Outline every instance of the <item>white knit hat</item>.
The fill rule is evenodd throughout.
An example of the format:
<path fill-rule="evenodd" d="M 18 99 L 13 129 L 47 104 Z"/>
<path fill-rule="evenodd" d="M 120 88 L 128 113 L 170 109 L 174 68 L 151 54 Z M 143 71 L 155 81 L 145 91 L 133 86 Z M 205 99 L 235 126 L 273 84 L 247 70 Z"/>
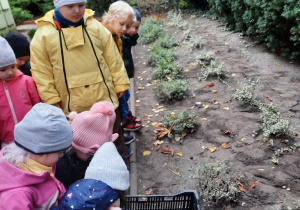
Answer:
<path fill-rule="evenodd" d="M 14 52 L 11 47 L 7 41 L 7 40 L 2 37 L 0 37 L 0 67 L 9 66 L 9 65 L 16 64 L 16 58 Z"/>
<path fill-rule="evenodd" d="M 124 191 L 128 189 L 130 185 L 129 180 L 129 172 L 124 161 L 118 152 L 113 142 L 107 142 L 102 145 L 97 151 L 91 161 L 85 173 L 84 179 L 94 179 L 99 180 L 105 183 L 115 190 L 119 190 Z"/>
<path fill-rule="evenodd" d="M 57 8 L 59 8 L 65 5 L 72 4 L 80 3 L 85 2 L 87 1 L 85 0 L 53 0 L 54 6 Z"/>

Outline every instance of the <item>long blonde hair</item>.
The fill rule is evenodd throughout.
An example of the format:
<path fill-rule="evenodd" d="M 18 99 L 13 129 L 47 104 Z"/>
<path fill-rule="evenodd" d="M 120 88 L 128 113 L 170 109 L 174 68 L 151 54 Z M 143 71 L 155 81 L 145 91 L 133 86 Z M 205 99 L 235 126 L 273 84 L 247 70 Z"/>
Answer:
<path fill-rule="evenodd" d="M 10 163 L 16 167 L 20 167 L 23 163 L 25 160 L 30 158 L 31 153 L 23 149 L 18 146 L 13 142 L 3 148 L 4 152 L 3 153 L 4 158 Z"/>
<path fill-rule="evenodd" d="M 129 4 L 121 0 L 120 0 L 111 4 L 107 13 L 106 11 L 102 17 L 102 21 L 104 25 L 109 26 L 113 21 L 119 17 L 124 17 L 124 19 L 132 19 L 132 22 L 136 20 L 135 12 Z"/>

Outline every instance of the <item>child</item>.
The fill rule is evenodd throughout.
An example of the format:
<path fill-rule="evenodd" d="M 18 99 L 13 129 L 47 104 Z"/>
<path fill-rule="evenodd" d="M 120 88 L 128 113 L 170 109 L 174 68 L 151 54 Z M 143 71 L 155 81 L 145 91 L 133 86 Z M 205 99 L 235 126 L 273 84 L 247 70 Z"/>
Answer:
<path fill-rule="evenodd" d="M 14 52 L 16 57 L 17 64 L 17 69 L 18 69 L 26 75 L 31 76 L 30 68 L 31 70 L 31 68 L 29 60 L 30 58 L 30 44 L 27 38 L 23 35 L 19 33 L 15 33 L 11 32 L 5 36 L 5 38 L 10 45 Z"/>
<path fill-rule="evenodd" d="M 57 206 L 65 191 L 63 184 L 58 181 L 54 176 L 56 162 L 63 154 L 66 149 L 70 147 L 73 139 L 73 132 L 72 128 L 61 109 L 48 104 L 38 103 L 28 112 L 21 122 L 16 125 L 14 131 L 15 137 L 15 141 L 11 143 L 2 149 L 0 155 L 0 169 L 1 173 L 0 180 L 0 209 L 10 210 L 17 209 L 27 210 L 36 209 L 49 209 L 52 207 Z"/>
<path fill-rule="evenodd" d="M 139 37 L 138 31 L 141 23 L 141 17 L 139 12 L 134 7 L 133 9 L 135 13 L 136 20 L 132 25 L 127 31 L 127 33 L 122 36 L 123 48 L 123 58 L 126 70 L 129 78 L 133 78 L 135 73 L 134 69 L 134 65 L 131 50 L 132 46 L 134 46 L 137 44 L 137 40 Z M 141 120 L 133 116 L 129 108 L 128 103 L 130 97 L 130 93 L 129 90 L 126 90 L 124 96 L 120 98 L 120 101 L 122 105 L 122 109 L 123 113 L 122 123 L 124 130 L 128 130 L 130 131 L 134 130 L 134 124 L 141 124 Z"/>
<path fill-rule="evenodd" d="M 30 44 L 31 56 L 32 75 L 37 85 L 38 91 L 43 102 L 61 107 L 67 117 L 72 110 L 79 113 L 90 109 L 94 103 L 101 101 L 109 101 L 113 103 L 115 108 L 116 116 L 114 127 L 114 132 L 119 134 L 118 139 L 114 142 L 119 152 L 128 165 L 129 165 L 121 127 L 119 104 L 118 98 L 122 96 L 125 90 L 129 89 L 129 80 L 124 65 L 123 61 L 116 48 L 110 32 L 98 21 L 93 17 L 94 11 L 85 8 L 86 0 L 54 0 L 54 5 L 57 9 L 47 12 L 44 17 L 36 20 L 38 28 Z"/>
<path fill-rule="evenodd" d="M 62 200 L 62 201 L 56 209 L 64 210 L 73 209 L 86 209 L 91 210 L 95 209 L 100 210 L 121 210 L 121 207 L 125 207 L 125 196 L 124 191 L 128 190 L 130 185 L 129 180 L 129 173 L 124 162 L 118 153 L 114 143 L 108 142 L 102 145 L 97 151 L 92 159 L 90 164 L 86 171 L 84 179 L 78 181 L 72 184 L 67 190 Z"/>
<path fill-rule="evenodd" d="M 104 102 L 99 102 L 93 105 L 90 111 L 85 111 L 78 114 L 71 113 L 73 119 L 71 125 L 74 131 L 74 137 L 72 145 L 72 150 L 62 157 L 57 163 L 56 171 L 55 176 L 59 180 L 64 184 L 65 188 L 68 188 L 71 184 L 80 179 L 83 179 L 86 170 L 89 164 L 91 159 L 96 151 L 100 146 L 106 142 L 114 142 L 118 138 L 118 134 L 113 134 L 113 127 L 116 117 L 113 104 L 111 102 L 103 101 Z"/>
<path fill-rule="evenodd" d="M 102 18 L 103 24 L 112 34 L 114 40 L 119 52 L 121 56 L 123 56 L 122 52 L 123 50 L 122 41 L 120 37 L 125 34 L 135 20 L 135 13 L 130 5 L 123 1 L 116 1 L 110 5 L 108 12 L 105 12 Z M 121 116 L 122 126 L 125 131 L 134 131 L 138 130 L 142 127 L 141 124 L 137 123 L 124 124 L 124 115 L 127 116 L 128 110 L 126 113 L 127 108 L 124 109 L 123 104 L 124 104 L 123 100 L 123 96 L 119 98 L 120 102 L 121 110 Z M 125 144 L 127 145 L 134 141 L 135 137 L 133 136 L 124 136 Z M 133 152 L 127 147 L 127 153 L 129 157 Z M 124 105 L 128 107 L 127 101 Z"/>
<path fill-rule="evenodd" d="M 13 51 L 8 43 L 4 38 L 0 37 L 0 101 L 0 108 L 1 112 L 0 123 L 0 138 L 1 142 L 0 149 L 14 140 L 14 127 L 18 122 L 22 120 L 26 113 L 31 109 L 33 105 L 40 102 L 40 98 L 37 91 L 35 84 L 32 78 L 23 74 L 21 71 L 17 70 L 16 65 L 16 60 L 15 55 Z"/>

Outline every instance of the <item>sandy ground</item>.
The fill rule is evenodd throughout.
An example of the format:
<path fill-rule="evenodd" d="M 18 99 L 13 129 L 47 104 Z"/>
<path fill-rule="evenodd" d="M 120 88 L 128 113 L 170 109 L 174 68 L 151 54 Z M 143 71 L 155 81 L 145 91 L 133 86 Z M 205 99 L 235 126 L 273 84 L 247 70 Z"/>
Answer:
<path fill-rule="evenodd" d="M 214 204 L 204 201 L 199 192 L 201 207 L 205 209 L 285 209 L 299 199 L 300 191 L 300 159 L 299 150 L 284 153 L 279 159 L 279 164 L 272 163 L 271 158 L 275 151 L 280 148 L 292 145 L 299 140 L 300 128 L 300 99 L 299 95 L 300 81 L 299 63 L 282 58 L 269 52 L 262 46 L 255 45 L 250 39 L 243 37 L 239 34 L 226 31 L 222 23 L 202 17 L 191 18 L 191 16 L 187 16 L 188 23 L 192 26 L 190 34 L 195 37 L 201 37 L 201 49 L 188 49 L 188 43 L 182 41 L 183 31 L 164 23 L 164 30 L 177 41 L 181 41 L 174 51 L 178 58 L 176 62 L 186 70 L 183 77 L 189 81 L 189 91 L 185 100 L 168 103 L 162 102 L 155 96 L 151 83 L 152 68 L 147 61 L 150 45 L 137 45 L 133 50 L 136 67 L 135 86 L 135 109 L 136 116 L 142 118 L 144 127 L 135 134 L 137 138 L 136 147 L 138 194 L 173 194 L 185 190 L 192 189 L 198 191 L 196 175 L 196 171 L 205 161 L 214 162 L 218 160 L 226 162 L 232 171 L 236 171 L 244 175 L 243 184 L 248 193 L 240 192 L 238 202 Z M 269 104 L 270 100 L 266 96 L 270 97 L 279 108 L 281 114 L 290 119 L 292 131 L 290 135 L 277 138 L 273 138 L 274 146 L 267 141 L 263 140 L 263 133 L 260 127 L 262 123 L 260 112 L 257 108 L 241 102 L 232 98 L 233 91 L 215 77 L 210 77 L 205 81 L 198 79 L 200 74 L 200 65 L 194 65 L 197 55 L 210 51 L 215 52 L 218 64 L 224 62 L 224 70 L 229 71 L 228 76 L 224 79 L 230 87 L 236 88 L 238 81 L 242 81 L 246 78 L 260 81 L 255 90 L 255 96 L 264 103 Z M 162 154 L 152 143 L 156 141 L 155 128 L 152 122 L 162 122 L 164 117 L 164 111 L 156 111 L 162 108 L 166 110 L 184 110 L 199 115 L 199 128 L 193 137 L 187 136 L 182 144 L 164 139 L 163 147 L 170 148 L 182 153 L 182 158 L 176 155 Z M 200 89 L 200 88 L 214 81 L 215 86 L 210 88 Z M 228 150 L 220 145 L 225 142 L 231 146 Z M 259 180 L 255 188 L 250 188 L 249 184 Z M 151 155 L 147 156 L 142 155 L 144 151 L 151 151 Z M 207 149 L 211 147 L 216 147 L 216 151 L 212 153 Z M 225 130 L 230 130 L 230 135 L 223 134 Z M 220 104 L 212 104 L 212 100 L 217 100 Z M 218 93 L 211 93 L 212 89 L 216 89 Z M 201 118 L 208 118 L 202 122 Z M 203 109 L 206 104 L 209 108 Z"/>

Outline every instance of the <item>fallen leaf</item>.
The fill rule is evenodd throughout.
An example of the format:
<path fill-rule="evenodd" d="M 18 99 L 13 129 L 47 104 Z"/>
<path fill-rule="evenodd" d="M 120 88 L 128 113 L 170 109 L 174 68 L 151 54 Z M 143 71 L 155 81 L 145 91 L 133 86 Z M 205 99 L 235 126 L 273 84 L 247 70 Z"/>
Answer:
<path fill-rule="evenodd" d="M 244 192 L 245 193 L 247 193 L 247 191 L 244 187 L 240 186 L 238 186 L 240 190 Z"/>
<path fill-rule="evenodd" d="M 276 66 L 280 66 L 282 64 L 276 64 Z"/>
<path fill-rule="evenodd" d="M 189 72 L 189 69 L 184 69 L 185 72 Z"/>
<path fill-rule="evenodd" d="M 155 122 L 151 124 L 154 125 L 152 126 L 159 127 L 159 123 L 157 122 Z"/>
<path fill-rule="evenodd" d="M 174 112 L 172 112 L 171 115 L 174 119 L 176 117 L 176 113 Z"/>
<path fill-rule="evenodd" d="M 205 118 L 200 119 L 203 121 L 207 121 L 209 119 Z"/>
<path fill-rule="evenodd" d="M 146 88 L 142 87 L 139 87 L 136 89 L 140 90 L 144 90 Z"/>
<path fill-rule="evenodd" d="M 177 142 L 181 140 L 181 138 L 177 136 L 176 138 L 175 136 L 175 139 Z"/>
<path fill-rule="evenodd" d="M 144 71 L 140 73 L 142 74 L 142 75 L 146 73 L 146 71 Z"/>
<path fill-rule="evenodd" d="M 151 155 L 151 151 L 144 151 L 143 154 L 144 156 L 148 156 Z"/>
<path fill-rule="evenodd" d="M 209 105 L 206 105 L 202 108 L 205 109 L 209 108 Z"/>
<path fill-rule="evenodd" d="M 196 105 L 201 105 L 201 102 L 195 102 Z"/>
<path fill-rule="evenodd" d="M 215 85 L 213 81 L 212 83 L 210 83 L 206 85 L 205 85 L 199 89 L 202 89 L 212 87 Z"/>
<path fill-rule="evenodd" d="M 140 103 L 142 101 L 140 100 L 136 100 L 136 103 Z"/>
<path fill-rule="evenodd" d="M 171 77 L 167 77 L 167 80 L 172 80 Z"/>
<path fill-rule="evenodd" d="M 216 151 L 216 147 L 210 147 L 208 148 L 211 153 L 215 152 Z"/>
<path fill-rule="evenodd" d="M 165 154 L 169 154 L 173 151 L 171 149 L 163 148 L 162 149 L 161 153 Z"/>
<path fill-rule="evenodd" d="M 182 157 L 183 155 L 181 152 L 180 153 L 176 153 L 177 156 Z"/>
<path fill-rule="evenodd" d="M 270 96 L 264 95 L 264 97 L 268 98 L 269 101 L 272 101 L 272 98 Z"/>
<path fill-rule="evenodd" d="M 257 181 L 256 181 L 248 186 L 252 187 L 250 188 L 254 188 L 259 181 L 258 179 Z"/>
<path fill-rule="evenodd" d="M 224 134 L 230 134 L 232 132 L 230 130 L 226 130 L 225 129 Z"/>
<path fill-rule="evenodd" d="M 220 103 L 216 100 L 213 100 L 212 103 L 216 105 Z"/>
<path fill-rule="evenodd" d="M 139 107 L 141 105 L 137 104 L 136 103 L 135 107 Z"/>
<path fill-rule="evenodd" d="M 224 107 L 223 109 L 228 111 L 229 109 L 229 107 Z"/>
<path fill-rule="evenodd" d="M 224 142 L 223 144 L 222 142 L 222 147 L 226 149 L 232 148 L 230 147 L 232 146 L 228 146 L 226 142 Z"/>
<path fill-rule="evenodd" d="M 219 92 L 217 91 L 219 90 L 213 90 L 210 92 L 215 93 Z"/>
<path fill-rule="evenodd" d="M 153 191 L 153 189 L 151 187 L 150 189 L 145 191 L 146 196 L 147 195 L 151 195 Z"/>
<path fill-rule="evenodd" d="M 195 63 L 191 63 L 191 66 L 195 66 L 197 64 Z"/>
<path fill-rule="evenodd" d="M 180 173 L 173 171 L 170 167 L 169 169 L 170 171 L 176 175 L 181 177 L 182 175 Z"/>
<path fill-rule="evenodd" d="M 165 128 L 162 124 L 161 126 L 160 124 L 158 129 L 155 129 L 155 131 L 157 134 L 157 138 L 160 139 L 164 137 L 166 134 L 170 139 L 171 137 L 170 135 L 172 131 L 172 128 Z"/>
<path fill-rule="evenodd" d="M 156 149 L 157 152 L 160 148 L 161 146 L 162 145 L 158 145 Z"/>

